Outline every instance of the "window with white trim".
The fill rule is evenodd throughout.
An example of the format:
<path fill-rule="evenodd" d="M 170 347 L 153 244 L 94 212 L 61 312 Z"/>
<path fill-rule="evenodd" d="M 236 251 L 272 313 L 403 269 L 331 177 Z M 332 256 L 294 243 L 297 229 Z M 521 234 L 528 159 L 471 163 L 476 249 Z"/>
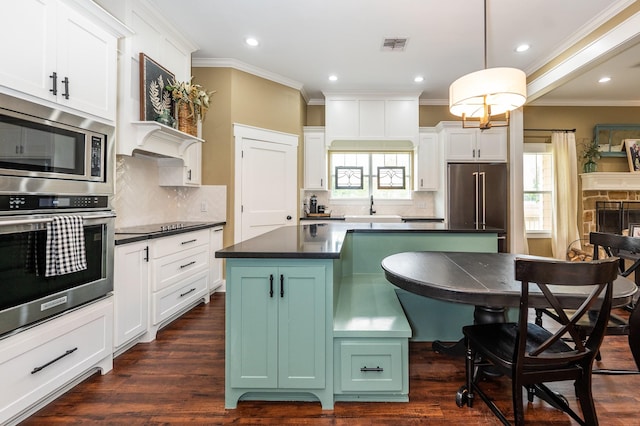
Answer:
<path fill-rule="evenodd" d="M 329 164 L 331 176 L 331 199 L 345 200 L 352 199 L 365 199 L 371 196 L 377 199 L 397 199 L 406 200 L 411 199 L 412 165 L 412 151 L 378 152 L 374 151 L 370 152 L 358 151 L 351 152 L 343 151 L 329 151 Z"/>
<path fill-rule="evenodd" d="M 553 165 L 553 157 L 550 144 L 538 143 L 525 143 L 523 157 L 523 180 L 524 214 L 525 227 L 528 237 L 549 237 L 552 231 L 553 193 L 554 186 Z"/>

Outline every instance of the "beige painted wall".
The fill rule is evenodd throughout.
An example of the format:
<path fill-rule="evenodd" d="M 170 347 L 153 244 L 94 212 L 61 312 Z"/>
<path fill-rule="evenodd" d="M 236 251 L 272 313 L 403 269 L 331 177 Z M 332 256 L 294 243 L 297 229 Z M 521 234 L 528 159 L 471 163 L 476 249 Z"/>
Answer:
<path fill-rule="evenodd" d="M 235 184 L 234 179 L 235 167 L 233 128 L 234 123 L 298 135 L 302 135 L 302 129 L 306 115 L 306 106 L 298 90 L 231 68 L 192 68 L 194 80 L 209 90 L 216 90 L 211 101 L 211 107 L 203 124 L 203 138 L 206 142 L 203 146 L 202 183 L 208 185 L 227 185 L 227 223 L 224 234 L 224 246 L 232 245 L 234 240 L 234 204 Z M 300 136 L 298 148 L 298 162 L 302 157 L 302 139 Z M 301 186 L 302 167 L 298 167 L 298 187 Z"/>
<path fill-rule="evenodd" d="M 300 135 L 298 151 L 298 163 L 303 165 L 302 126 L 325 126 L 323 105 L 306 105 L 299 91 L 240 71 L 227 68 L 193 68 L 194 80 L 209 89 L 217 91 L 212 98 L 212 108 L 203 126 L 203 137 L 206 141 L 203 150 L 203 184 L 227 185 L 227 199 L 228 225 L 225 231 L 225 245 L 233 243 L 233 215 L 234 173 L 233 122 Z M 527 106 L 524 110 L 524 128 L 575 128 L 580 168 L 582 165 L 581 144 L 592 139 L 595 124 L 614 124 L 637 123 L 640 116 L 640 107 L 559 107 Z M 450 114 L 446 105 L 436 106 L 421 105 L 419 112 L 419 126 L 424 127 L 436 126 L 438 122 L 460 119 Z M 604 158 L 598 161 L 598 171 L 628 171 L 626 158 Z M 551 245 L 548 239 L 533 239 L 529 241 L 530 253 L 539 255 L 551 256 Z M 298 166 L 298 187 L 302 187 L 303 169 Z M 525 138 L 525 142 L 540 142 L 540 139 Z M 578 218 L 583 214 L 579 206 Z"/>
<path fill-rule="evenodd" d="M 582 166 L 584 162 L 581 152 L 583 143 L 591 141 L 593 137 L 593 129 L 596 124 L 622 124 L 637 123 L 640 116 L 640 107 L 558 107 L 526 106 L 524 110 L 524 128 L 543 128 L 576 129 L 576 140 L 579 169 L 577 173 L 582 173 Z M 622 157 L 617 158 L 602 158 L 598 161 L 598 172 L 625 172 L 629 170 L 626 158 Z M 528 239 L 530 254 L 545 256 L 552 256 L 550 239 Z M 582 207 L 580 198 L 578 208 L 578 223 L 582 223 Z M 538 138 L 528 138 L 525 131 L 525 142 L 545 142 Z M 581 192 L 581 181 L 579 180 L 579 189 Z M 544 133 L 535 133 L 540 136 Z"/>

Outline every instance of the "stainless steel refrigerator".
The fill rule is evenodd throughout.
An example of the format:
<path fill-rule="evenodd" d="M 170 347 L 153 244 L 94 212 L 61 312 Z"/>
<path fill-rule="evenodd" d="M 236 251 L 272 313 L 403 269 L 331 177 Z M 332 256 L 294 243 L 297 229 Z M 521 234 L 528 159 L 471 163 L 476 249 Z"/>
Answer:
<path fill-rule="evenodd" d="M 507 217 L 507 183 L 508 179 L 507 170 L 507 165 L 503 163 L 449 163 L 448 168 L 448 221 L 450 225 L 467 226 L 481 229 L 488 227 L 497 229 L 499 234 L 498 249 L 502 252 L 506 251 Z"/>

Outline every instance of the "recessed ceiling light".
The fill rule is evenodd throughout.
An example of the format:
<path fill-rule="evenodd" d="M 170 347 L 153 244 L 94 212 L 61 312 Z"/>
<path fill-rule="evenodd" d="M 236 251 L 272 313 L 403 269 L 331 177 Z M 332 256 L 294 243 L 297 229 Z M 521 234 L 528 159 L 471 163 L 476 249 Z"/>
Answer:
<path fill-rule="evenodd" d="M 330 75 L 329 78 L 330 81 L 337 81 L 338 79 L 339 78 L 335 75 Z"/>
<path fill-rule="evenodd" d="M 419 83 L 424 81 L 424 77 L 420 76 L 416 76 L 414 79 L 414 82 Z"/>
<path fill-rule="evenodd" d="M 519 45 L 515 50 L 519 53 L 524 52 L 530 49 L 530 45 L 526 44 L 521 44 L 523 45 Z"/>
<path fill-rule="evenodd" d="M 611 77 L 603 77 L 598 80 L 599 83 L 606 83 L 610 81 L 611 79 Z"/>
<path fill-rule="evenodd" d="M 252 37 L 249 37 L 245 39 L 246 44 L 253 47 L 258 46 L 259 44 L 258 40 Z"/>

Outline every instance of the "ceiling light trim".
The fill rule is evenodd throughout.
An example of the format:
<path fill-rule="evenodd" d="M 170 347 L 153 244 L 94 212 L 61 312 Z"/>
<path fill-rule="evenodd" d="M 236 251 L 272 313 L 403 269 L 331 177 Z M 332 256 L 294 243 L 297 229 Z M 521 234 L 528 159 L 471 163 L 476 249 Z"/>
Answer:
<path fill-rule="evenodd" d="M 639 35 L 638 28 L 640 28 L 640 11 L 588 45 L 576 52 L 565 60 L 558 64 L 528 83 L 527 88 L 529 101 L 532 101 L 548 93 L 581 73 L 587 68 L 605 60 L 633 43 Z"/>

